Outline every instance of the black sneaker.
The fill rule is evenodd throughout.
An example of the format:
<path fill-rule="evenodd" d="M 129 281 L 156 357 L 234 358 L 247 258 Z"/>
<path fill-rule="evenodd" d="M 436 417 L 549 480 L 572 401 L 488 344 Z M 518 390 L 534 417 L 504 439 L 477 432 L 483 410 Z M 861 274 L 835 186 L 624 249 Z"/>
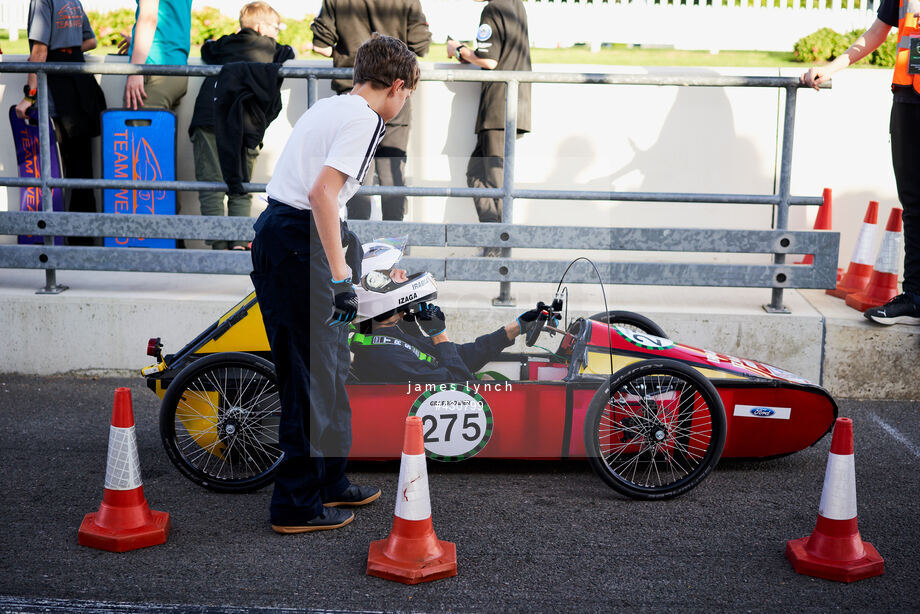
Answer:
<path fill-rule="evenodd" d="M 353 512 L 327 507 L 323 507 L 323 512 L 318 516 L 304 524 L 300 525 L 278 525 L 272 524 L 271 526 L 274 531 L 281 534 L 295 534 L 325 530 L 330 530 L 340 528 L 350 523 L 354 518 Z"/>
<path fill-rule="evenodd" d="M 362 506 L 370 503 L 379 498 L 381 494 L 380 489 L 372 487 L 360 486 L 352 484 L 342 493 L 334 497 L 332 501 L 324 502 L 324 505 L 331 508 L 342 506 L 347 507 L 353 507 Z"/>
<path fill-rule="evenodd" d="M 863 313 L 866 318 L 883 325 L 903 324 L 916 325 L 920 325 L 920 304 L 913 294 L 907 293 L 902 293 L 888 301 L 885 305 L 868 309 Z"/>

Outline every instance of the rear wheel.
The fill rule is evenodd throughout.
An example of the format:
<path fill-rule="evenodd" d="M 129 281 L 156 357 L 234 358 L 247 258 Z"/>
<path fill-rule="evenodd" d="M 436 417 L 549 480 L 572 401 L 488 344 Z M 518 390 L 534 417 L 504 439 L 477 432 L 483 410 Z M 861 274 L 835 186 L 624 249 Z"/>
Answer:
<path fill-rule="evenodd" d="M 697 486 L 709 473 L 719 460 L 725 443 L 726 421 L 722 402 L 713 385 L 693 368 L 673 360 L 655 359 L 637 362 L 613 374 L 597 392 L 589 405 L 584 426 L 585 445 L 591 467 L 607 484 L 622 494 L 633 498 L 651 500 L 675 497 Z"/>
<path fill-rule="evenodd" d="M 641 332 L 663 338 L 667 338 L 666 334 L 660 326 L 650 319 L 635 312 L 615 310 L 615 311 L 602 312 L 592 315 L 589 319 L 612 325 L 617 325 L 632 330 Z"/>
<path fill-rule="evenodd" d="M 271 482 L 283 455 L 278 443 L 278 430 L 281 412 L 273 365 L 264 359 L 247 353 L 226 352 L 215 354 L 196 360 L 184 368 L 168 386 L 161 406 L 160 421 L 161 438 L 169 458 L 182 474 L 201 486 L 219 492 L 248 492 L 256 490 Z"/>

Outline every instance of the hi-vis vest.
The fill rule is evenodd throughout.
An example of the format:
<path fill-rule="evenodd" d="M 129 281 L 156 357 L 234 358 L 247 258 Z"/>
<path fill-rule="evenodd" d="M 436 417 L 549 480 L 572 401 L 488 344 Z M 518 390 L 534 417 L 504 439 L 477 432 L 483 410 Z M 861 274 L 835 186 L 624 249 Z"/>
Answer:
<path fill-rule="evenodd" d="M 912 86 L 915 91 L 920 93 L 920 74 L 908 74 L 908 66 L 910 35 L 920 35 L 920 27 L 916 13 L 907 11 L 910 0 L 900 0 L 899 7 L 898 34 L 898 42 L 895 67 L 893 75 L 893 84 L 904 86 Z"/>

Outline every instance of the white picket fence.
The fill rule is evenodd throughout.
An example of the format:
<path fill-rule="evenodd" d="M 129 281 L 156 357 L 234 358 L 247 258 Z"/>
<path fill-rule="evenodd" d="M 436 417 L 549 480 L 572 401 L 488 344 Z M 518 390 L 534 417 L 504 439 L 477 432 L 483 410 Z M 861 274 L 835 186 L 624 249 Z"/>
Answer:
<path fill-rule="evenodd" d="M 822 27 L 829 27 L 841 32 L 867 28 L 874 18 L 873 0 L 654 0 L 592 1 L 526 0 L 531 42 L 534 47 L 565 47 L 584 43 L 596 50 L 606 43 L 717 51 L 722 50 L 790 50 L 796 40 Z M 470 40 L 474 38 L 483 4 L 469 0 L 421 0 L 435 41 L 443 42 L 448 35 L 461 40 Z M 0 5 L 0 29 L 11 28 L 11 38 L 16 39 L 17 28 L 26 28 L 28 0 L 1 0 Z M 286 17 L 299 18 L 318 12 L 321 0 L 272 0 L 272 5 Z M 105 11 L 137 6 L 132 0 L 83 0 L 85 9 Z M 226 15 L 235 16 L 245 0 L 195 0 L 194 7 L 217 5 Z"/>

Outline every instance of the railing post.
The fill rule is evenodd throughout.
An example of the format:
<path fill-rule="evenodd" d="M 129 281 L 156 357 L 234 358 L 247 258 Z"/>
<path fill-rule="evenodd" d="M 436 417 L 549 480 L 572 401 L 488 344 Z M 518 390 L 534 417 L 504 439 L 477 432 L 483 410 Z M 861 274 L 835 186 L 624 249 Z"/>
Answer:
<path fill-rule="evenodd" d="M 52 189 L 47 183 L 51 175 L 51 154 L 49 124 L 49 116 L 47 74 L 39 69 L 37 75 L 37 99 L 39 114 L 39 167 L 42 196 L 42 207 L 45 212 L 53 212 Z M 36 291 L 37 294 L 58 294 L 68 289 L 68 286 L 58 285 L 56 281 L 56 270 L 48 267 L 45 271 L 46 280 L 44 287 Z M 44 236 L 44 245 L 54 245 L 54 236 Z"/>
<path fill-rule="evenodd" d="M 511 80 L 506 83 L 504 146 L 503 171 L 502 224 L 513 224 L 513 198 L 512 194 L 514 187 L 515 148 L 517 129 L 517 117 L 519 90 L 519 81 Z M 503 280 L 500 284 L 499 296 L 493 299 L 492 304 L 498 306 L 514 306 L 515 302 L 511 294 L 511 283 Z M 511 248 L 502 247 L 501 252 L 502 258 L 511 258 Z"/>
<path fill-rule="evenodd" d="M 316 101 L 318 96 L 318 88 L 316 75 L 310 74 L 307 80 L 307 108 L 311 108 Z"/>
<path fill-rule="evenodd" d="M 796 86 L 785 86 L 785 102 L 783 126 L 783 133 L 779 183 L 779 193 L 780 201 L 776 209 L 776 229 L 783 230 L 788 228 L 792 160 L 794 137 L 797 90 Z M 771 303 L 763 307 L 769 313 L 787 314 L 791 312 L 783 304 L 783 288 L 773 288 Z M 774 264 L 785 264 L 785 254 L 774 254 Z"/>

